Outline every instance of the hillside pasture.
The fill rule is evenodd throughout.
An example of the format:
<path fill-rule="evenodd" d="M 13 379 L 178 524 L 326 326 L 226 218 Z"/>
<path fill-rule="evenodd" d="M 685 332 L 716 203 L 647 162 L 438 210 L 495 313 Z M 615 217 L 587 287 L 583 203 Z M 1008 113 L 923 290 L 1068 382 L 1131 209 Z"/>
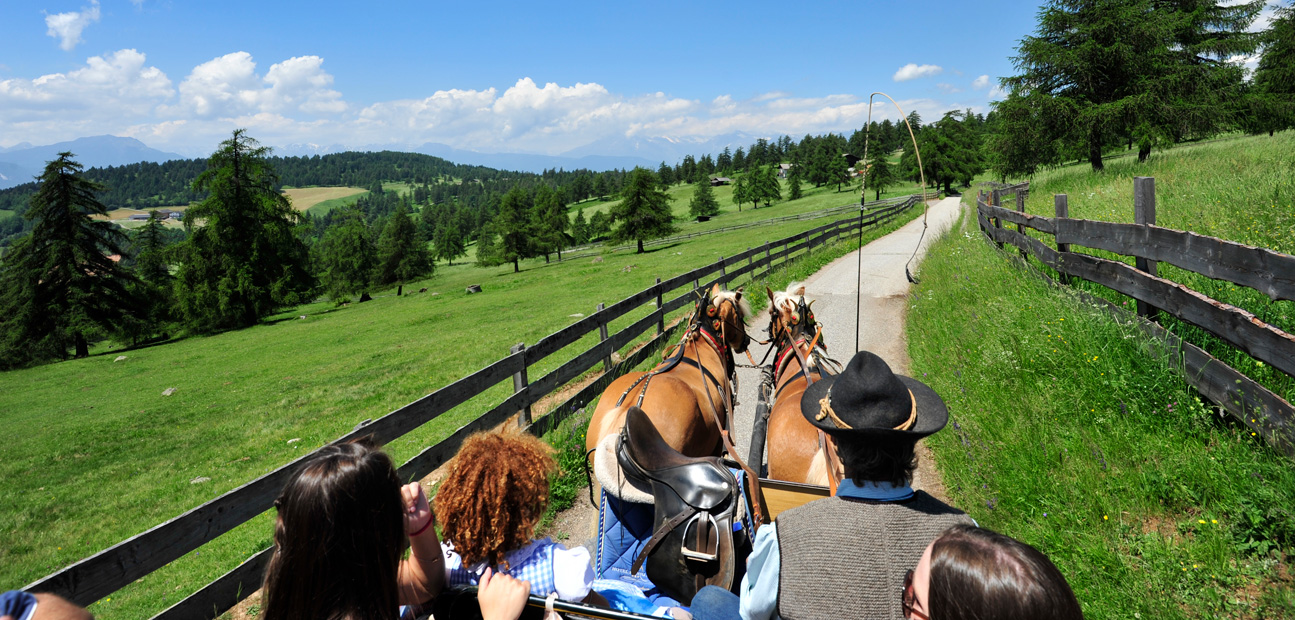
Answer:
<path fill-rule="evenodd" d="M 1134 157 L 1116 157 L 1107 162 L 1105 174 L 1092 174 L 1083 166 L 1066 166 L 1037 175 L 1025 207 L 1029 213 L 1053 215 L 1053 194 L 1067 193 L 1071 217 L 1116 222 L 1133 222 L 1133 176 L 1150 176 L 1156 179 L 1156 225 L 1206 235 L 1295 255 L 1295 131 L 1286 131 L 1273 136 L 1235 136 L 1154 153 L 1147 163 L 1139 164 Z M 1255 314 L 1260 319 L 1288 333 L 1295 333 L 1295 301 L 1272 301 L 1264 293 L 1160 263 L 1158 275 Z M 1199 328 L 1166 316 L 1164 325 L 1290 401 L 1295 401 L 1295 380 L 1230 346 Z M 1134 300 L 1098 285 L 1083 283 L 1080 288 L 1130 308 Z M 1082 252 L 1132 264 L 1132 258 L 1077 247 Z"/>
<path fill-rule="evenodd" d="M 346 204 L 353 204 L 360 194 L 368 193 L 366 189 L 350 187 L 304 187 L 300 188 L 286 188 L 281 192 L 289 198 L 294 209 L 303 212 L 310 211 L 315 215 L 322 215 L 332 208 Z M 321 203 L 333 203 L 326 206 Z"/>
<path fill-rule="evenodd" d="M 1156 359 L 1143 332 L 1078 294 L 1082 290 L 1131 309 L 1131 301 L 1096 285 L 1055 286 L 1019 261 L 1014 248 L 1001 251 L 983 239 L 969 216 L 964 231 L 939 241 L 922 266 L 907 330 L 913 372 L 944 396 L 950 410 L 949 426 L 929 440 L 952 501 L 983 525 L 1035 545 L 1053 559 L 1074 588 L 1087 617 L 1196 618 L 1295 618 L 1295 511 L 1295 469 L 1288 460 L 1206 402 L 1183 379 L 1173 362 Z M 1158 224 L 1290 252 L 1293 209 L 1290 192 L 1295 131 L 1274 137 L 1235 138 L 1163 151 L 1143 165 L 1128 157 L 1113 158 L 1103 174 L 1093 174 L 1086 163 L 1043 172 L 1033 181 L 1026 211 L 1052 215 L 1052 193 L 1067 193 L 1072 217 L 1132 222 L 1132 176 L 1156 177 Z M 1295 318 L 1288 305 L 1226 283 L 1215 283 L 1160 263 L 1160 274 L 1239 306 L 1245 304 L 1275 324 Z M 1291 378 L 1235 354 L 1223 360 L 1280 392 Z M 1164 325 L 1180 330 L 1182 323 L 1165 318 Z"/>

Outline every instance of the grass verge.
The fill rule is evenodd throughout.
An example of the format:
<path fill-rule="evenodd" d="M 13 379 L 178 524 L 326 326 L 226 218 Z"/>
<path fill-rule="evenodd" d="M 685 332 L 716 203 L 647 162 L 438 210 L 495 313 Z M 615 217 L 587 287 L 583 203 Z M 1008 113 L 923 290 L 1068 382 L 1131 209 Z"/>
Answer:
<path fill-rule="evenodd" d="M 1082 301 L 1074 292 L 1052 285 L 982 239 L 972 223 L 969 233 L 948 235 L 925 258 L 907 322 L 913 372 L 943 396 L 950 407 L 950 426 L 929 440 L 953 502 L 986 526 L 1037 546 L 1054 560 L 1073 586 L 1088 617 L 1181 618 L 1221 617 L 1240 618 L 1295 616 L 1295 591 L 1289 561 L 1295 548 L 1295 478 L 1290 462 L 1253 439 L 1247 430 L 1218 417 L 1180 377 L 1177 369 L 1153 360 L 1141 331 Z"/>

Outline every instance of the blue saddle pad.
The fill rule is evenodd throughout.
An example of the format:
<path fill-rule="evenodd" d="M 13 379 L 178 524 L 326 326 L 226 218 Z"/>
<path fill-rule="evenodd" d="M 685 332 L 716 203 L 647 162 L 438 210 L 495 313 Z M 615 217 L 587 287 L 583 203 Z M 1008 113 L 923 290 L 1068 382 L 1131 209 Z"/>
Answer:
<path fill-rule="evenodd" d="M 623 501 L 603 491 L 600 498 L 599 515 L 599 530 L 596 548 L 594 569 L 596 578 L 617 580 L 631 584 L 644 591 L 645 595 L 657 605 L 663 607 L 687 607 L 661 593 L 648 578 L 644 568 L 636 576 L 630 572 L 635 559 L 653 535 L 654 506 L 650 505 Z M 734 523 L 735 532 L 743 528 L 751 532 L 749 501 L 745 489 L 745 478 L 742 470 L 729 468 L 738 480 L 740 500 L 743 504 L 742 518 Z"/>

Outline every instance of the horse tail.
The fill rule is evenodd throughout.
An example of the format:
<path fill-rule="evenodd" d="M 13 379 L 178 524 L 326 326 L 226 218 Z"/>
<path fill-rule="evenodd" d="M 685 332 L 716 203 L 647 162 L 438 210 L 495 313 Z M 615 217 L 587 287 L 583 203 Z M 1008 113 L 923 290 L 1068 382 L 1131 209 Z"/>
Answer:
<path fill-rule="evenodd" d="M 806 474 L 805 484 L 822 486 L 825 487 L 829 486 L 829 469 L 825 452 L 823 449 L 818 449 L 811 459 L 810 466 Z"/>

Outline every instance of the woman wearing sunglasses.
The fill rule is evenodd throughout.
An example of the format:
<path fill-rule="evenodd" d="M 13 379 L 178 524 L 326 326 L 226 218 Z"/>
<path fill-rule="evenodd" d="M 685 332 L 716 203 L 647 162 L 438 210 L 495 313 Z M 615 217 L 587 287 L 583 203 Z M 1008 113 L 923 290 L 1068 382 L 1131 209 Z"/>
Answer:
<path fill-rule="evenodd" d="M 915 569 L 907 572 L 902 597 L 904 617 L 913 620 L 994 620 L 1044 618 L 1062 620 L 1083 620 L 1080 605 L 1067 582 L 1052 562 L 1035 548 L 1006 536 L 978 527 L 959 525 L 948 529 L 926 549 Z"/>

